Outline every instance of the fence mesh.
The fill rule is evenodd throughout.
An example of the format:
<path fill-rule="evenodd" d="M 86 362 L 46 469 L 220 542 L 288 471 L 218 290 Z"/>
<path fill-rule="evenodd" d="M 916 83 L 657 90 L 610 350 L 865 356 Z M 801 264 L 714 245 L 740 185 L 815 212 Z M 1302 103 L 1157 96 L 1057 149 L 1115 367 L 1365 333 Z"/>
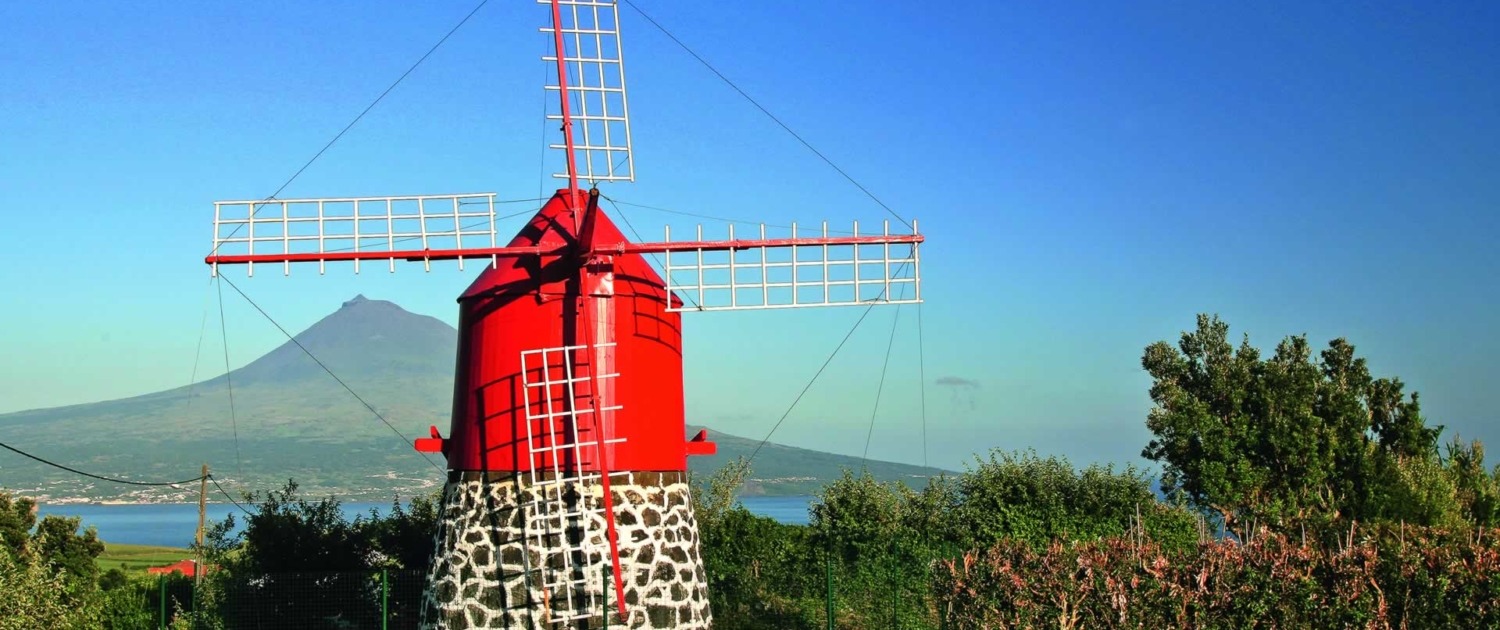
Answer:
<path fill-rule="evenodd" d="M 397 571 L 272 573 L 260 575 L 216 575 L 196 590 L 193 579 L 180 576 L 160 576 L 153 587 L 137 598 L 150 614 L 155 628 L 182 627 L 234 630 L 416 630 L 419 622 L 424 573 L 418 570 Z"/>

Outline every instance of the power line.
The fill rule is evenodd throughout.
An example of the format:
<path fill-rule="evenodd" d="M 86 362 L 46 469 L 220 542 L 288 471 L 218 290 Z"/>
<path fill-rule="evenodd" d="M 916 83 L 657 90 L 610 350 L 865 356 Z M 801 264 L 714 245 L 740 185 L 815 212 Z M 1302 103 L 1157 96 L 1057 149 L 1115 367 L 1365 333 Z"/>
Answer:
<path fill-rule="evenodd" d="M 502 221 L 520 216 L 533 214 L 538 211 L 529 209 L 524 211 L 505 215 L 498 216 L 486 221 L 479 221 L 458 227 L 459 232 L 476 228 L 498 221 Z M 356 246 L 347 246 L 349 247 L 331 248 L 324 249 L 319 253 L 333 253 L 349 251 L 357 251 Z M 421 239 L 425 237 L 418 235 L 391 239 L 388 242 L 392 244 L 406 242 Z"/>
<path fill-rule="evenodd" d="M 262 203 L 251 207 L 246 223 L 253 219 L 259 208 L 274 199 L 328 150 L 418 67 L 440 47 L 460 28 L 476 14 L 490 0 L 481 0 L 470 12 L 451 29 L 340 131 L 309 159 L 302 166 Z M 233 237 L 245 224 L 241 223 L 226 238 Z M 216 254 L 223 241 L 219 241 L 210 255 Z"/>
<path fill-rule="evenodd" d="M 366 408 L 405 442 L 415 447 L 415 443 L 398 429 L 312 353 L 263 309 L 251 299 L 231 281 L 221 275 L 223 280 L 292 342 Z M 444 468 L 435 463 L 427 454 L 419 451 L 419 454 L 435 468 L 441 472 L 446 472 Z"/>
<path fill-rule="evenodd" d="M 859 182 L 763 106 L 696 52 L 654 19 L 629 0 L 623 0 L 624 4 L 628 5 L 680 47 L 704 66 L 817 156 L 900 222 L 911 228 L 912 224 L 902 217 Z"/>
<path fill-rule="evenodd" d="M 545 201 L 549 199 L 548 197 L 536 197 L 538 198 L 516 199 L 508 199 L 489 201 L 460 201 L 459 206 L 472 205 L 489 205 L 490 203 L 499 204 L 521 203 L 541 201 Z"/>
<path fill-rule="evenodd" d="M 252 516 L 255 514 L 247 509 L 237 501 L 220 485 L 215 477 L 210 474 L 208 479 L 229 502 L 246 514 Z"/>
<path fill-rule="evenodd" d="M 221 323 L 221 332 L 225 370 L 225 376 L 235 448 L 237 472 L 243 476 L 242 461 L 237 432 L 237 414 L 234 400 L 232 382 L 232 374 L 227 337 L 227 329 L 222 296 L 222 284 L 216 284 L 218 295 L 218 304 Z"/>
<path fill-rule="evenodd" d="M 926 389 L 925 370 L 925 354 L 923 338 L 922 311 L 922 302 L 917 302 L 917 311 L 918 344 L 919 356 L 919 395 L 921 406 L 922 438 L 923 450 L 923 466 L 928 467 L 927 411 L 925 393 Z"/>
<path fill-rule="evenodd" d="M 751 463 L 779 427 L 790 415 L 796 406 L 834 359 L 879 301 L 873 299 L 870 304 L 854 325 L 819 368 L 777 422 L 752 452 L 745 462 L 747 466 Z"/>
<path fill-rule="evenodd" d="M 881 374 L 875 395 L 875 399 L 867 432 L 867 437 L 861 459 L 863 468 L 868 459 L 868 453 L 873 434 L 873 430 L 877 416 L 890 359 L 899 322 L 900 304 L 896 309 L 888 342 L 888 346 L 882 366 Z M 903 286 L 902 298 L 904 298 L 905 286 Z"/>
<path fill-rule="evenodd" d="M 737 219 L 671 209 L 613 199 L 600 195 L 613 203 L 666 213 L 725 222 L 726 223 L 748 225 L 763 225 L 770 227 L 785 229 L 792 229 L 792 226 L 785 225 L 767 224 L 760 222 L 741 219 Z M 844 234 L 851 234 L 852 232 L 845 230 L 829 230 L 829 233 Z"/>
<path fill-rule="evenodd" d="M 200 323 L 200 336 L 195 351 L 195 359 L 188 386 L 188 394 L 187 409 L 191 410 L 196 382 L 196 377 L 201 359 L 201 353 L 202 347 L 206 334 L 206 324 L 209 313 L 209 294 L 206 292 L 204 296 L 203 311 Z M 213 286 L 214 278 L 209 278 L 209 286 Z"/>
<path fill-rule="evenodd" d="M 636 238 L 638 242 L 643 242 L 644 240 L 639 233 L 628 220 L 628 218 L 618 206 L 614 200 L 601 194 L 600 196 L 610 203 L 615 210 L 617 214 Z M 664 279 L 670 284 L 670 278 L 666 277 L 670 272 L 665 263 L 657 254 L 650 254 L 651 258 L 661 267 Z M 682 296 L 685 299 L 696 309 L 700 308 L 698 304 L 688 295 L 684 292 Z M 670 295 L 666 297 L 670 301 L 671 297 Z"/>
<path fill-rule="evenodd" d="M 747 466 L 770 439 L 774 433 L 794 410 L 796 406 L 841 350 L 871 311 L 885 300 L 889 292 L 888 284 L 878 296 L 870 300 L 865 310 L 850 330 L 840 342 L 789 406 L 785 412 L 754 450 L 746 461 Z M 897 267 L 894 275 L 899 276 L 912 261 L 907 260 Z"/>
<path fill-rule="evenodd" d="M 86 477 L 102 481 L 123 484 L 141 486 L 170 486 L 175 487 L 181 484 L 189 483 L 203 479 L 202 475 L 184 480 L 168 482 L 147 482 L 108 477 L 90 473 L 42 458 L 4 443 L 0 443 L 0 447 L 46 465 Z"/>

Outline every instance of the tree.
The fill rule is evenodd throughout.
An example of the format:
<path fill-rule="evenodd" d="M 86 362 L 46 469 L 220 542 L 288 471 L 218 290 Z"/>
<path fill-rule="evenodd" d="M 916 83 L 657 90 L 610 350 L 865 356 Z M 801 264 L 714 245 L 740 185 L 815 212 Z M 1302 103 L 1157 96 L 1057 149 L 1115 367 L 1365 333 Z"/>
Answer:
<path fill-rule="evenodd" d="M 1455 436 L 1447 446 L 1447 472 L 1453 481 L 1462 517 L 1468 522 L 1481 526 L 1493 526 L 1500 522 L 1500 482 L 1495 474 L 1484 469 L 1484 447 L 1477 439 L 1466 445 Z"/>
<path fill-rule="evenodd" d="M 1217 511 L 1231 529 L 1251 519 L 1268 526 L 1342 518 L 1371 520 L 1411 511 L 1402 501 L 1424 493 L 1415 486 L 1426 463 L 1437 458 L 1437 438 L 1443 428 L 1426 426 L 1415 392 L 1408 397 L 1399 378 L 1373 379 L 1363 358 L 1355 356 L 1355 347 L 1343 338 L 1332 340 L 1315 362 L 1306 336 L 1289 336 L 1277 345 L 1274 355 L 1264 360 L 1245 336 L 1237 349 L 1228 342 L 1228 326 L 1216 316 L 1198 315 L 1196 331 L 1183 334 L 1175 347 L 1164 341 L 1149 345 L 1141 363 L 1153 380 L 1147 425 L 1154 436 L 1141 455 L 1163 465 L 1163 490 L 1183 493 L 1195 505 Z M 1438 519 L 1448 508 L 1426 504 L 1418 512 Z M 1427 501 L 1442 499 L 1426 492 Z"/>
<path fill-rule="evenodd" d="M 23 497 L 15 497 L 0 490 L 0 546 L 20 562 L 30 562 L 34 559 L 44 563 L 50 571 L 65 571 L 71 583 L 92 586 L 100 573 L 94 560 L 105 550 L 93 526 L 79 533 L 81 519 L 77 517 L 48 516 L 36 521 L 36 501 Z"/>
<path fill-rule="evenodd" d="M 99 576 L 99 570 L 95 560 L 104 550 L 104 543 L 98 539 L 96 529 L 91 526 L 79 534 L 78 529 L 81 523 L 81 517 L 46 516 L 40 521 L 33 539 L 34 548 L 40 559 L 48 563 L 52 569 L 64 571 L 72 578 L 81 582 L 93 584 Z"/>
<path fill-rule="evenodd" d="M 363 626 L 378 623 L 378 607 L 368 586 L 370 562 L 375 557 L 373 545 L 361 530 L 359 518 L 353 523 L 345 520 L 338 500 L 331 496 L 315 502 L 300 496 L 296 482 L 289 479 L 283 488 L 260 495 L 250 492 L 244 498 L 257 509 L 245 517 L 245 530 L 233 535 L 237 520 L 231 515 L 208 530 L 205 543 L 209 564 L 220 566 L 213 579 L 214 595 L 206 599 L 222 616 L 236 618 L 295 619 L 308 621 L 337 619 Z"/>
<path fill-rule="evenodd" d="M 17 498 L 0 490 L 0 630 L 43 628 L 81 628 L 97 626 L 98 601 L 95 581 L 98 571 L 93 559 L 104 549 L 91 527 L 83 536 L 76 535 L 80 519 L 47 516 L 38 524 L 35 517 L 35 502 L 27 498 Z"/>
<path fill-rule="evenodd" d="M 207 531 L 205 545 L 209 563 L 220 568 L 211 574 L 211 595 L 198 601 L 225 618 L 237 618 L 321 620 L 331 625 L 379 626 L 378 580 L 382 570 L 423 569 L 431 556 L 438 507 L 431 497 L 417 497 L 404 506 L 397 500 L 388 514 L 359 515 L 346 520 L 339 501 L 331 496 L 313 502 L 303 497 L 295 480 L 288 480 L 280 490 L 245 494 L 245 503 L 255 510 L 244 517 L 244 530 L 237 531 L 238 520 L 233 514 Z M 391 610 L 414 609 L 419 603 L 394 596 L 387 602 Z"/>
<path fill-rule="evenodd" d="M 36 505 L 34 500 L 24 497 L 13 497 L 8 493 L 0 491 L 0 545 L 9 550 L 14 557 L 23 557 L 28 548 L 27 544 L 36 521 L 35 514 Z"/>
<path fill-rule="evenodd" d="M 0 630 L 32 630 L 40 628 L 70 629 L 90 627 L 95 615 L 95 607 L 90 600 L 80 601 L 70 596 L 67 580 L 63 573 L 50 570 L 45 563 L 24 561 L 12 549 L 0 549 Z"/>

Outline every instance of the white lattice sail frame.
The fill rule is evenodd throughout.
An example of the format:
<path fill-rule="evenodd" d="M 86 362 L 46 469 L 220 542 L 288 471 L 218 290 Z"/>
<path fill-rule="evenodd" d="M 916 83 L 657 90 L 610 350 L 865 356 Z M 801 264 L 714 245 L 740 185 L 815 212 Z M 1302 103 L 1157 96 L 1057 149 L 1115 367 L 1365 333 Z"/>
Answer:
<path fill-rule="evenodd" d="M 497 248 L 495 193 L 460 193 L 456 194 L 218 201 L 214 203 L 213 253 L 217 256 L 276 257 L 288 276 L 293 262 L 318 262 L 320 275 L 330 260 L 352 260 L 357 274 L 363 260 L 386 260 L 394 273 L 396 257 L 419 257 L 422 251 Z M 494 256 L 472 255 L 467 258 L 483 258 L 494 264 Z M 247 274 L 253 275 L 255 262 L 246 262 Z M 219 263 L 213 263 L 210 272 L 217 276 Z M 460 271 L 465 257 L 458 256 Z"/>
<path fill-rule="evenodd" d="M 575 143 L 574 150 L 578 179 L 586 182 L 634 181 L 634 165 L 617 6 L 611 0 L 536 0 L 540 4 L 551 5 L 556 2 L 561 20 L 560 28 L 546 27 L 539 30 L 553 36 L 560 30 L 564 48 L 561 52 L 568 76 L 567 90 Z M 545 90 L 555 93 L 561 89 L 554 74 L 550 74 Z M 560 110 L 549 110 L 545 119 L 561 123 L 563 117 Z M 553 141 L 548 148 L 566 151 L 565 143 Z M 558 51 L 541 59 L 556 65 Z M 552 173 L 555 178 L 568 179 L 570 175 L 564 170 Z"/>
<path fill-rule="evenodd" d="M 673 249 L 670 226 L 665 229 L 664 276 L 667 290 L 683 298 L 682 302 L 669 306 L 668 311 L 712 311 L 774 309 L 879 304 L 921 303 L 920 278 L 920 244 L 913 242 L 865 242 L 841 244 L 817 243 L 830 238 L 828 223 L 824 221 L 816 234 L 799 233 L 797 224 L 790 225 L 790 239 L 768 239 L 764 223 L 744 246 L 716 246 L 699 249 Z M 889 221 L 883 222 L 881 234 L 861 235 L 857 220 L 846 234 L 851 239 L 892 236 Z M 728 241 L 703 241 L 703 226 L 698 227 L 694 241 L 708 245 L 738 242 L 733 224 L 728 225 Z"/>
<path fill-rule="evenodd" d="M 527 534 L 539 550 L 563 557 L 562 567 L 540 566 L 542 588 L 550 595 L 550 602 L 569 602 L 561 610 L 549 603 L 548 608 L 552 620 L 563 621 L 598 616 L 608 586 L 601 569 L 611 562 L 609 547 L 596 541 L 594 526 L 605 523 L 603 498 L 594 495 L 600 490 L 598 464 L 602 449 L 625 439 L 601 439 L 605 417 L 624 408 L 604 399 L 618 373 L 589 374 L 598 356 L 616 344 L 606 343 L 593 346 L 577 345 L 522 351 L 522 385 L 528 465 L 523 477 L 538 499 L 521 505 Z M 569 522 L 582 531 L 572 542 L 567 532 Z M 592 401 L 594 383 L 600 384 L 600 399 Z M 575 359 L 580 352 L 587 352 L 586 362 Z"/>

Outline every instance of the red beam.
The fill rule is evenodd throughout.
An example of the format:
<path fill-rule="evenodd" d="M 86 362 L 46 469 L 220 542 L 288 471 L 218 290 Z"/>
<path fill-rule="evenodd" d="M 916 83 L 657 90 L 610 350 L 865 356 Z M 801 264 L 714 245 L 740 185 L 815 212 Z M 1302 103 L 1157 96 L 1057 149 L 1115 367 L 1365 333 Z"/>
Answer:
<path fill-rule="evenodd" d="M 703 250 L 714 251 L 768 247 L 896 244 L 916 244 L 926 241 L 922 235 L 877 235 L 869 236 L 812 237 L 768 239 L 737 239 L 731 240 L 631 243 L 627 242 L 599 247 L 601 252 L 616 254 L 637 254 Z"/>
<path fill-rule="evenodd" d="M 513 247 L 347 252 L 234 255 L 214 255 L 204 258 L 207 264 L 279 263 L 292 262 L 334 262 L 360 260 L 385 260 L 396 259 L 412 261 L 437 260 L 450 260 L 459 258 L 506 257 L 537 255 L 563 255 L 569 252 L 567 247 L 545 246 Z M 631 243 L 625 242 L 599 246 L 595 253 L 617 255 L 693 251 L 717 251 L 766 247 L 863 245 L 896 244 L 916 244 L 926 241 L 923 235 L 876 235 L 868 236 L 811 237 L 795 238 Z"/>
<path fill-rule="evenodd" d="M 206 264 L 229 264 L 295 262 L 332 262 L 362 260 L 382 260 L 397 259 L 413 261 L 434 260 L 450 260 L 460 258 L 477 258 L 493 256 L 510 257 L 516 256 L 562 254 L 566 248 L 532 246 L 526 247 L 466 248 L 460 249 L 416 250 L 310 253 L 289 253 L 242 255 L 212 255 L 205 258 Z"/>

